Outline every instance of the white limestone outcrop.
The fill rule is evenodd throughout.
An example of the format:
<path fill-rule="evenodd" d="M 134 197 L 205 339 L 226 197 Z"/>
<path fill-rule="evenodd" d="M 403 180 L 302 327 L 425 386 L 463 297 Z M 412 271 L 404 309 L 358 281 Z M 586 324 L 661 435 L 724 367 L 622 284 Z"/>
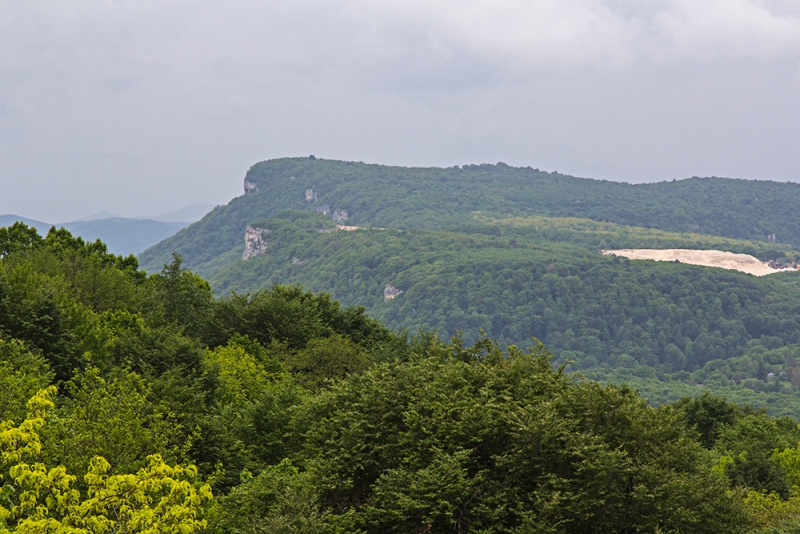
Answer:
<path fill-rule="evenodd" d="M 259 190 L 259 188 L 257 184 L 253 182 L 251 182 L 245 178 L 244 181 L 244 193 L 246 194 L 250 194 L 255 192 Z"/>
<path fill-rule="evenodd" d="M 265 253 L 268 246 L 266 235 L 271 231 L 268 229 L 247 226 L 245 233 L 245 249 L 242 258 L 243 261 L 247 261 L 251 258 Z"/>
<path fill-rule="evenodd" d="M 340 224 L 344 224 L 348 219 L 348 211 L 341 209 L 336 209 L 333 214 L 333 219 L 334 223 Z"/>
<path fill-rule="evenodd" d="M 403 291 L 389 284 L 387 284 L 384 290 L 384 300 L 385 302 L 394 298 L 399 294 L 403 293 Z"/>

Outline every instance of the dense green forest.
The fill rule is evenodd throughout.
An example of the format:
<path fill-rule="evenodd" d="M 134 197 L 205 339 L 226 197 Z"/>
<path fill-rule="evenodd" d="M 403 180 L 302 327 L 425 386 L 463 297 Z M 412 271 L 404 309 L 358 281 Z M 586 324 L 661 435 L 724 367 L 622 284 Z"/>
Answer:
<path fill-rule="evenodd" d="M 156 272 L 178 252 L 186 265 L 208 279 L 217 295 L 246 294 L 284 283 L 327 292 L 346 305 L 360 305 L 393 330 L 434 330 L 445 340 L 458 332 L 467 344 L 478 340 L 482 331 L 502 344 L 526 345 L 531 335 L 543 341 L 559 360 L 605 383 L 634 383 L 656 404 L 708 391 L 769 409 L 770 414 L 800 416 L 800 341 L 797 336 L 800 295 L 796 273 L 775 274 L 761 279 L 733 271 L 602 257 L 599 250 L 622 248 L 679 248 L 712 249 L 749 254 L 763 260 L 798 262 L 800 238 L 793 214 L 800 188 L 797 184 L 708 178 L 636 185 L 585 179 L 498 164 L 435 169 L 402 168 L 305 158 L 286 158 L 254 164 L 244 179 L 247 193 L 139 256 L 147 271 Z M 263 232 L 265 250 L 243 262 L 247 226 Z M 333 231 L 334 222 L 364 228 L 356 232 Z M 400 292 L 391 300 L 383 299 L 386 288 Z"/>
<path fill-rule="evenodd" d="M 440 230 L 369 230 L 326 232 L 333 224 L 321 214 L 294 211 L 252 224 L 269 232 L 266 253 L 241 262 L 243 246 L 220 259 L 225 265 L 209 278 L 212 285 L 220 294 L 268 289 L 275 284 L 298 284 L 315 291 L 326 291 L 345 304 L 364 305 L 369 313 L 395 330 L 435 330 L 444 340 L 457 333 L 468 343 L 476 342 L 482 331 L 502 344 L 527 345 L 531 335 L 543 341 L 562 361 L 572 360 L 572 366 L 600 380 L 620 383 L 635 380 L 654 402 L 666 402 L 691 393 L 683 386 L 692 386 L 694 396 L 708 390 L 770 409 L 770 413 L 800 418 L 800 327 L 796 319 L 800 304 L 800 279 L 794 271 L 758 278 L 739 272 L 680 264 L 631 261 L 597 254 L 596 246 L 626 247 L 645 243 L 660 247 L 688 244 L 754 252 L 793 254 L 772 244 L 746 242 L 699 235 L 680 235 L 606 224 L 594 234 L 586 223 L 554 226 L 559 220 L 539 222 L 538 226 L 500 224 L 490 227 L 478 225 L 460 232 Z M 388 284 L 403 292 L 385 301 L 384 290 Z"/>
<path fill-rule="evenodd" d="M 500 163 L 443 168 L 407 168 L 308 158 L 283 158 L 258 163 L 249 170 L 245 178 L 249 193 L 215 209 L 203 219 L 140 255 L 142 266 L 148 271 L 157 271 L 163 263 L 170 262 L 171 252 L 180 252 L 188 266 L 208 276 L 216 258 L 240 246 L 246 225 L 287 209 L 305 210 L 326 209 L 332 214 L 338 209 L 347 211 L 350 224 L 371 227 L 451 229 L 470 223 L 474 211 L 497 217 L 541 215 L 553 217 L 578 217 L 598 221 L 681 232 L 692 232 L 762 242 L 774 235 L 777 242 L 800 246 L 800 218 L 796 212 L 800 201 L 800 184 L 708 178 L 634 185 L 616 182 L 578 178 L 529 168 L 516 168 Z"/>
<path fill-rule="evenodd" d="M 107 532 L 320 533 L 448 532 L 511 533 L 610 533 L 627 532 L 790 533 L 800 529 L 800 426 L 794 421 L 706 394 L 654 408 L 629 387 L 602 385 L 566 370 L 542 344 L 532 339 L 524 350 L 482 337 L 468 343 L 456 337 L 445 342 L 433 332 L 398 333 L 367 315 L 361 306 L 342 306 L 328 295 L 290 285 L 215 298 L 208 282 L 184 267 L 178 254 L 154 275 L 140 270 L 136 258 L 110 255 L 102 242 L 87 243 L 63 230 L 53 230 L 44 238 L 20 223 L 0 232 L 0 532 L 103 533 Z M 421 247 L 457 239 L 476 242 L 469 247 L 516 250 L 513 236 L 417 231 L 360 232 L 319 234 L 328 221 L 288 216 L 274 221 L 274 233 L 311 231 L 326 239 L 386 239 Z M 578 278 L 579 262 L 541 274 Z M 708 283 L 730 283 L 690 271 L 676 274 Z M 769 290 L 753 284 L 747 298 L 769 300 Z M 630 262 L 608 259 L 609 267 L 635 269 Z"/>

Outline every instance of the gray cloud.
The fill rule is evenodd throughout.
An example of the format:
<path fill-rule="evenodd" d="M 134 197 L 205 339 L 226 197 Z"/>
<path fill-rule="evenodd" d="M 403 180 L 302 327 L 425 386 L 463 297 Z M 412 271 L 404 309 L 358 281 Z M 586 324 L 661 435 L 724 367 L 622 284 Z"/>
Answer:
<path fill-rule="evenodd" d="M 13 212 L 54 222 L 105 209 L 127 215 L 162 212 L 193 202 L 221 203 L 240 193 L 241 178 L 250 164 L 265 158 L 313 153 L 317 156 L 411 165 L 441 165 L 498 160 L 581 175 L 635 181 L 715 174 L 751 178 L 800 180 L 800 120 L 800 2 L 787 0 L 554 0 L 438 1 L 299 0 L 290 2 L 139 2 L 0 2 L 0 213 Z"/>

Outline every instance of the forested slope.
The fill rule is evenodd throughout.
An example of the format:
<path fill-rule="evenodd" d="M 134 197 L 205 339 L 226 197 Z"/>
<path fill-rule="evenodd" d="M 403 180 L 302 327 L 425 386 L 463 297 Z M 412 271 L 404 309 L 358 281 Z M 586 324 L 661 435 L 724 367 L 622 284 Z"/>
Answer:
<path fill-rule="evenodd" d="M 369 313 L 394 329 L 436 331 L 444 340 L 458 333 L 468 342 L 475 342 L 482 331 L 504 344 L 527 345 L 530 335 L 542 340 L 562 361 L 573 360 L 573 366 L 605 379 L 619 381 L 620 373 L 661 383 L 658 399 L 667 400 L 676 388 L 675 381 L 707 388 L 748 388 L 762 396 L 749 401 L 800 418 L 800 325 L 796 322 L 800 303 L 800 272 L 787 272 L 760 278 L 733 271 L 670 263 L 631 261 L 623 258 L 603 256 L 589 248 L 596 238 L 615 244 L 654 239 L 660 244 L 682 236 L 627 232 L 612 234 L 607 225 L 601 234 L 544 231 L 547 238 L 529 228 L 496 227 L 492 235 L 482 228 L 470 233 L 435 230 L 362 230 L 319 233 L 327 221 L 322 215 L 303 212 L 282 212 L 277 217 L 258 222 L 259 227 L 269 231 L 266 253 L 242 262 L 240 249 L 231 253 L 230 263 L 219 269 L 209 281 L 222 294 L 267 289 L 276 284 L 299 284 L 309 289 L 329 291 L 343 303 L 365 305 Z M 748 248 L 759 245 L 719 240 L 719 246 Z M 384 291 L 389 285 L 402 292 L 387 300 Z M 703 236 L 694 236 L 703 245 Z"/>
<path fill-rule="evenodd" d="M 501 163 L 445 168 L 407 168 L 305 158 L 284 158 L 258 163 L 249 170 L 245 179 L 250 193 L 212 211 L 205 218 L 142 254 L 140 258 L 145 269 L 155 271 L 168 261 L 173 250 L 182 253 L 188 266 L 210 274 L 203 266 L 239 245 L 247 224 L 286 209 L 314 209 L 327 207 L 331 214 L 338 209 L 347 211 L 350 224 L 374 227 L 413 228 L 450 228 L 469 223 L 475 210 L 494 216 L 524 216 L 536 214 L 558 217 L 576 217 L 679 232 L 694 232 L 762 242 L 774 234 L 776 241 L 800 247 L 800 220 L 797 216 L 797 207 L 800 203 L 800 184 L 705 178 L 637 185 L 579 178 L 527 168 L 515 168 Z"/>
<path fill-rule="evenodd" d="M 125 532 L 302 533 L 469 532 L 616 533 L 620 532 L 791 533 L 800 525 L 800 429 L 798 423 L 707 395 L 654 409 L 630 388 L 600 385 L 553 366 L 552 355 L 534 340 L 529 350 L 505 349 L 485 337 L 472 345 L 422 332 L 412 338 L 397 334 L 356 307 L 344 307 L 325 294 L 282 285 L 243 296 L 214 297 L 207 282 L 182 267 L 179 256 L 153 276 L 140 271 L 135 258 L 110 255 L 102 242 L 86 243 L 61 229 L 42 237 L 21 224 L 0 233 L 0 532 Z M 309 225 L 286 218 L 274 230 L 309 230 Z M 490 248 L 493 236 L 464 236 Z M 457 239 L 434 232 L 433 239 Z"/>
<path fill-rule="evenodd" d="M 232 291 L 246 293 L 289 282 L 330 293 L 346 304 L 361 305 L 393 329 L 431 329 L 446 339 L 458 331 L 468 342 L 478 339 L 481 330 L 507 344 L 524 344 L 531 334 L 546 342 L 558 357 L 604 381 L 635 383 L 657 402 L 665 402 L 690 393 L 685 388 L 698 386 L 767 407 L 772 412 L 800 417 L 797 325 L 798 277 L 789 272 L 759 280 L 736 272 L 686 266 L 632 262 L 599 256 L 598 250 L 620 248 L 677 248 L 718 249 L 788 262 L 800 259 L 794 212 L 799 185 L 710 178 L 637 185 L 585 179 L 498 164 L 437 169 L 404 168 L 304 158 L 286 158 L 254 164 L 244 180 L 249 192 L 140 256 L 146 269 L 157 272 L 177 252 L 222 295 Z M 266 253 L 243 262 L 247 226 L 265 230 Z M 365 230 L 327 233 L 338 210 L 337 221 Z M 384 302 L 387 285 L 402 293 Z"/>

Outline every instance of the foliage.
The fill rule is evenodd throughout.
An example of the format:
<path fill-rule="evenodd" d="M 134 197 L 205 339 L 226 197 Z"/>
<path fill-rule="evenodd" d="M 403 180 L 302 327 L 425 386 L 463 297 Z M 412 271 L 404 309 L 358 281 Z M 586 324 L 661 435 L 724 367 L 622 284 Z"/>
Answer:
<path fill-rule="evenodd" d="M 202 327 L 208 324 L 208 316 L 211 312 L 213 305 L 213 298 L 209 284 L 196 274 L 181 268 L 183 258 L 179 255 L 174 253 L 172 263 L 165 265 L 160 273 L 152 276 L 147 287 L 148 291 L 144 297 L 148 315 L 155 324 L 176 324 L 187 330 L 190 336 L 197 337 L 203 333 Z"/>
<path fill-rule="evenodd" d="M 458 300 L 444 301 L 451 286 L 481 297 L 500 321 L 480 337 L 442 339 L 433 329 L 400 334 L 369 315 L 364 307 L 340 304 L 332 295 L 279 284 L 215 298 L 208 283 L 185 267 L 178 255 L 157 274 L 146 276 L 133 264 L 60 232 L 0 259 L 1 316 L 0 357 L 1 514 L 5 532 L 289 532 L 704 532 L 791 531 L 796 521 L 800 429 L 795 421 L 731 402 L 756 397 L 769 407 L 795 399 L 790 379 L 775 378 L 794 374 L 792 326 L 787 317 L 774 324 L 769 315 L 789 317 L 795 288 L 788 279 L 771 281 L 675 265 L 650 266 L 598 256 L 573 243 L 538 242 L 515 229 L 496 227 L 492 232 L 404 231 L 319 232 L 321 217 L 286 214 L 272 226 L 273 252 L 246 264 L 279 264 L 299 239 L 307 262 L 286 267 L 307 267 L 328 251 L 337 261 L 327 280 L 360 274 L 354 291 L 376 291 L 374 309 L 383 314 L 415 302 L 431 313 Z M 693 397 L 705 390 L 739 394 L 726 400 L 707 395 L 656 408 L 629 386 L 601 385 L 569 371 L 567 355 L 586 371 L 668 397 L 690 388 Z M 520 332 L 539 329 L 562 350 L 558 358 L 536 340 L 527 352 L 508 343 L 516 320 Z M 384 302 L 385 273 L 405 265 L 400 294 Z M 765 388 L 735 388 L 727 372 L 750 372 Z M 718 346 L 743 352 L 718 362 L 703 352 Z M 466 306 L 450 326 L 471 326 L 472 309 Z M 505 317 L 500 309 L 507 301 L 524 310 Z M 95 285 L 82 275 L 96 268 Z M 626 334 L 637 327 L 651 337 Z M 698 366 L 691 373 L 675 364 Z"/>
<path fill-rule="evenodd" d="M 22 222 L 17 222 L 9 227 L 0 228 L 0 259 L 4 258 L 10 254 L 23 250 L 33 248 L 42 244 L 42 239 L 34 228 L 30 228 Z"/>
<path fill-rule="evenodd" d="M 309 407 L 306 461 L 322 492 L 321 500 L 334 514 L 329 520 L 347 530 L 361 529 L 366 532 L 453 531 L 527 531 L 611 532 L 623 525 L 632 530 L 714 532 L 734 531 L 741 520 L 734 500 L 725 494 L 726 483 L 709 468 L 702 468 L 704 452 L 670 411 L 650 408 L 630 390 L 579 382 L 551 367 L 551 356 L 540 345 L 528 353 L 511 348 L 506 358 L 486 339 L 475 347 L 435 345 L 409 363 L 385 363 L 348 379 L 317 397 Z"/>
<path fill-rule="evenodd" d="M 196 484 L 197 470 L 192 466 L 168 466 L 158 454 L 149 457 L 147 466 L 130 475 L 109 475 L 110 464 L 102 457 L 96 456 L 90 462 L 84 479 L 88 488 L 84 494 L 73 488 L 76 478 L 62 466 L 48 469 L 44 463 L 26 463 L 27 457 L 37 455 L 42 449 L 37 432 L 44 424 L 45 411 L 53 407 L 50 397 L 56 392 L 52 387 L 38 393 L 28 403 L 29 414 L 17 428 L 9 421 L 0 423 L 0 449 L 3 467 L 8 467 L 8 478 L 15 486 L 6 484 L 3 491 L 4 502 L 0 503 L 0 533 L 30 533 L 57 532 L 83 533 L 128 532 L 194 532 L 204 527 L 205 521 L 197 518 L 197 509 L 211 497 L 210 487 Z"/>
<path fill-rule="evenodd" d="M 31 353 L 21 341 L 13 339 L 9 341 L 0 339 L 0 421 L 22 421 L 27 413 L 26 400 L 32 398 L 37 391 L 47 388 L 54 376 L 43 357 Z"/>
<path fill-rule="evenodd" d="M 459 332 L 467 342 L 475 342 L 481 329 L 502 343 L 524 345 L 530 335 L 543 340 L 563 361 L 572 360 L 580 371 L 617 383 L 628 379 L 626 373 L 657 379 L 675 392 L 674 381 L 711 388 L 747 388 L 781 400 L 769 409 L 800 416 L 792 375 L 800 360 L 800 343 L 795 311 L 800 304 L 800 281 L 794 272 L 758 278 L 733 271 L 680 264 L 635 261 L 600 255 L 577 244 L 539 239 L 513 228 L 495 227 L 495 235 L 478 232 L 364 230 L 323 234 L 276 221 L 266 254 L 222 268 L 210 280 L 219 292 L 267 290 L 274 284 L 299 284 L 317 290 L 331 291 L 333 296 L 350 305 L 364 304 L 369 312 L 396 330 L 435 330 L 444 338 Z M 258 299 L 231 295 L 228 309 L 218 323 L 246 324 L 243 308 L 276 310 L 272 315 L 290 317 L 300 311 L 281 310 L 282 304 L 262 291 Z M 253 325 L 248 334 L 268 343 L 269 310 L 258 319 L 246 319 Z M 383 300 L 383 290 L 389 283 L 403 292 L 391 300 Z M 218 335 L 222 343 L 231 328 Z M 297 326 L 307 332 L 311 325 Z M 766 407 L 765 399 L 755 402 Z"/>
<path fill-rule="evenodd" d="M 797 279 L 793 272 L 759 279 L 731 271 L 599 257 L 597 250 L 640 247 L 715 248 L 785 262 L 799 259 L 800 231 L 792 204 L 800 192 L 796 184 L 703 178 L 635 185 L 583 179 L 502 164 L 418 169 L 304 158 L 287 158 L 257 163 L 245 178 L 258 189 L 214 210 L 206 218 L 141 255 L 144 267 L 154 271 L 176 251 L 222 295 L 251 293 L 278 285 L 296 284 L 329 294 L 346 305 L 360 306 L 395 330 L 434 330 L 445 339 L 459 331 L 467 342 L 478 340 L 481 329 L 505 344 L 525 344 L 531 335 L 541 339 L 564 361 L 573 360 L 577 369 L 620 383 L 628 369 L 667 386 L 672 397 L 679 383 L 722 389 L 748 389 L 777 401 L 770 413 L 790 413 L 800 418 L 796 396 L 800 372 L 791 381 L 800 353 L 795 311 L 800 304 Z M 266 254 L 242 262 L 243 232 L 248 225 L 268 231 Z M 345 209 L 349 223 L 366 229 L 352 232 L 332 231 L 331 213 Z M 403 292 L 388 302 L 382 297 L 387 284 Z M 223 344 L 231 328 L 226 329 L 211 344 Z"/>
<path fill-rule="evenodd" d="M 254 294 L 234 294 L 218 303 L 212 322 L 201 336 L 211 346 L 222 344 L 234 334 L 245 335 L 265 346 L 275 343 L 285 343 L 291 350 L 302 349 L 312 339 L 338 334 L 348 337 L 353 342 L 373 349 L 392 344 L 395 336 L 386 326 L 366 315 L 363 307 L 354 306 L 342 308 L 339 302 L 332 300 L 330 295 L 323 293 L 315 294 L 296 286 L 280 286 L 259 291 Z"/>
<path fill-rule="evenodd" d="M 352 373 L 360 373 L 367 369 L 374 361 L 370 355 L 361 347 L 349 339 L 338 334 L 334 334 L 325 338 L 312 339 L 306 346 L 288 359 L 287 363 L 290 369 L 301 377 L 301 381 L 310 388 L 315 389 L 321 387 L 327 383 L 342 378 Z"/>
<path fill-rule="evenodd" d="M 327 514 L 320 509 L 316 489 L 311 482 L 309 473 L 299 471 L 289 460 L 283 459 L 279 464 L 268 467 L 254 477 L 248 472 L 243 473 L 241 484 L 235 488 L 227 495 L 217 500 L 210 512 L 210 532 L 249 534 L 313 534 L 326 532 L 323 522 Z"/>
<path fill-rule="evenodd" d="M 182 433 L 180 427 L 170 416 L 152 403 L 150 388 L 142 378 L 132 372 L 118 371 L 107 380 L 103 378 L 97 368 L 90 368 L 78 374 L 64 386 L 68 393 L 49 422 L 40 432 L 52 462 L 65 466 L 68 472 L 86 472 L 94 456 L 103 456 L 113 467 L 113 473 L 134 472 L 146 466 L 151 455 L 158 454 L 172 461 L 180 459 L 178 441 Z"/>
<path fill-rule="evenodd" d="M 750 532 L 754 534 L 794 534 L 800 530 L 800 498 L 796 497 L 784 500 L 774 493 L 767 494 L 752 490 L 746 493 L 744 501 L 745 508 L 752 519 L 754 528 Z"/>

